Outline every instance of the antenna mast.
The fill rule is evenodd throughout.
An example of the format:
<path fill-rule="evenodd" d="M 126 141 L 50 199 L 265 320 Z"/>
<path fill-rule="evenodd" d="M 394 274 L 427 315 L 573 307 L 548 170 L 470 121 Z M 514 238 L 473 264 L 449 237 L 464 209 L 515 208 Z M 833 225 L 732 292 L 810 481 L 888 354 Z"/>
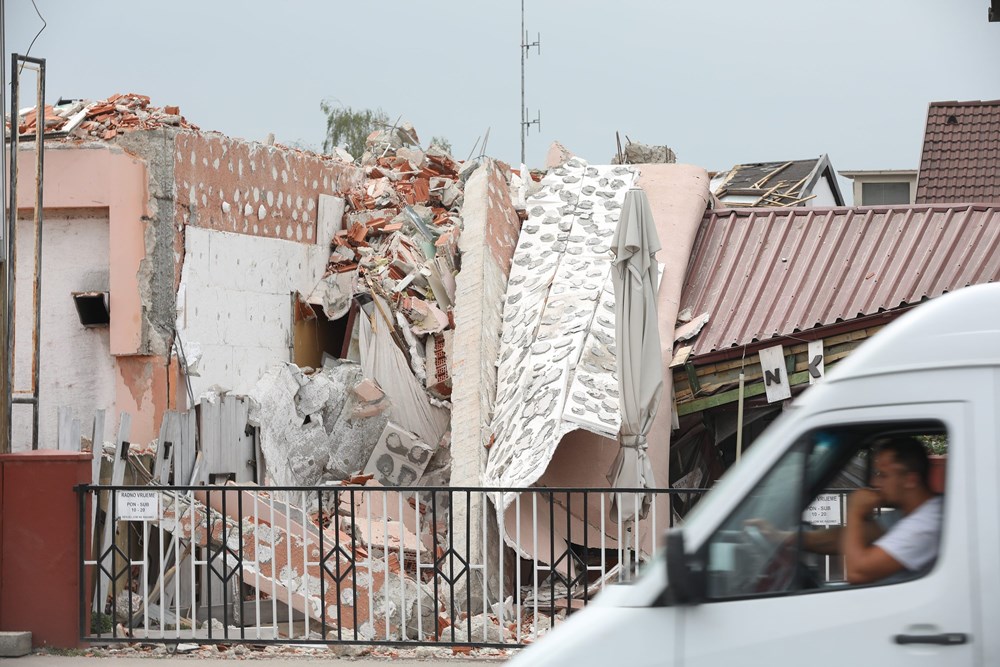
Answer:
<path fill-rule="evenodd" d="M 526 138 L 531 125 L 536 125 L 540 130 L 540 112 L 536 110 L 536 118 L 528 121 L 529 113 L 526 105 L 525 92 L 525 75 L 526 63 L 530 48 L 536 48 L 536 54 L 540 55 L 540 33 L 536 33 L 536 41 L 530 43 L 525 24 L 524 0 L 521 0 L 521 42 L 520 46 L 521 56 L 521 120 L 520 124 L 521 134 L 521 164 L 525 163 L 525 154 Z"/>

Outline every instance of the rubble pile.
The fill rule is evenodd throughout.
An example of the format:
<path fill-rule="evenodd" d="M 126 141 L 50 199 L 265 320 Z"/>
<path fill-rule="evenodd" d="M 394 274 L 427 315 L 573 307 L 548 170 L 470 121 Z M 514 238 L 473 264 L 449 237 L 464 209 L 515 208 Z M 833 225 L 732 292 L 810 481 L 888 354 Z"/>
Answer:
<path fill-rule="evenodd" d="M 155 521 L 166 532 L 190 539 L 195 546 L 212 549 L 237 546 L 240 558 L 231 566 L 241 568 L 245 582 L 264 592 L 280 595 L 297 611 L 345 630 L 356 630 L 362 639 L 400 639 L 403 632 L 413 637 L 422 628 L 434 628 L 441 601 L 435 600 L 433 590 L 403 568 L 395 554 L 369 559 L 367 550 L 343 530 L 299 524 L 292 516 L 294 512 L 270 500 L 265 493 L 233 489 L 225 494 L 195 493 L 195 499 L 178 494 L 164 494 L 162 518 Z M 321 564 L 302 556 L 309 551 L 329 554 L 335 565 L 326 564 L 326 576 L 332 571 L 354 571 L 351 589 L 333 585 L 320 590 Z M 253 508 L 241 514 L 240 507 Z"/>
<path fill-rule="evenodd" d="M 369 475 L 353 475 L 338 483 L 328 482 L 313 493 L 249 486 L 231 482 L 225 486 L 210 485 L 187 491 L 160 488 L 156 492 L 156 512 L 148 517 L 150 531 L 106 533 L 103 545 L 116 544 L 117 548 L 94 547 L 104 568 L 99 571 L 98 620 L 109 624 L 92 632 L 105 634 L 114 625 L 118 637 L 149 641 L 179 632 L 192 641 L 227 633 L 234 639 L 254 630 L 263 639 L 319 639 L 319 626 L 279 624 L 260 619 L 261 608 L 279 609 L 327 624 L 328 633 L 364 641 L 432 640 L 446 618 L 446 625 L 465 617 L 436 583 L 434 564 L 448 541 L 448 515 L 434 493 L 406 493 L 383 487 Z M 344 400 L 338 415 L 322 396 L 356 372 L 357 364 L 342 362 L 343 372 L 308 375 L 288 369 L 284 382 L 299 389 L 288 399 L 320 425 L 366 410 L 364 396 Z M 159 464 L 169 468 L 180 463 L 171 446 L 143 458 L 113 456 L 105 463 L 113 468 L 109 476 L 121 484 L 126 466 L 155 466 L 139 476 L 148 481 L 157 477 Z M 138 576 L 109 579 L 124 548 L 148 562 L 160 562 L 153 579 Z M 105 532 L 99 523 L 107 516 L 115 526 L 125 526 L 121 501 L 116 512 L 109 495 L 103 496 L 107 511 L 96 515 L 94 540 Z M 205 560 L 215 563 L 198 593 L 189 585 Z M 249 616 L 234 615 L 235 580 L 240 581 Z M 205 471 L 200 452 L 195 481 L 205 482 Z M 210 618 L 203 606 L 214 594 L 216 609 Z"/>
<path fill-rule="evenodd" d="M 391 131 L 377 131 L 370 136 L 362 162 L 368 178 L 365 184 L 347 193 L 348 210 L 345 214 L 344 227 L 333 239 L 329 271 L 335 273 L 357 270 L 362 281 L 371 289 L 393 296 L 394 303 L 407 296 L 434 304 L 443 312 L 448 312 L 454 297 L 454 273 L 458 271 L 457 243 L 461 228 L 462 184 L 476 164 L 460 169 L 453 157 L 436 147 L 421 151 L 413 126 L 405 125 Z"/>
<path fill-rule="evenodd" d="M 357 363 L 344 361 L 308 374 L 293 364 L 280 364 L 270 368 L 250 395 L 249 423 L 260 429 L 260 445 L 270 483 L 278 486 L 299 485 L 317 485 L 332 481 L 344 480 L 364 467 L 387 420 L 380 410 L 371 409 L 375 401 L 366 401 L 350 388 L 363 384 L 361 368 Z"/>
<path fill-rule="evenodd" d="M 181 115 L 178 106 L 155 107 L 150 104 L 150 97 L 134 93 L 114 94 L 105 100 L 95 101 L 76 100 L 62 101 L 54 106 L 46 105 L 44 114 L 45 132 L 64 132 L 74 137 L 81 138 L 113 139 L 118 134 L 167 126 L 198 130 L 197 126 L 190 123 Z M 18 134 L 35 134 L 38 121 L 37 108 L 31 108 L 20 114 L 18 120 Z"/>
<path fill-rule="evenodd" d="M 425 396 L 416 397 L 416 402 L 429 402 L 423 413 L 450 408 L 452 339 L 455 323 L 453 311 L 456 289 L 455 277 L 461 265 L 458 243 L 462 228 L 463 186 L 479 163 L 460 164 L 437 145 L 423 150 L 413 126 L 408 123 L 370 134 L 361 161 L 367 176 L 365 183 L 346 194 L 346 209 L 342 227 L 331 240 L 331 255 L 325 280 L 330 294 L 350 292 L 362 305 L 369 322 L 390 328 L 388 333 L 405 360 L 403 369 L 386 364 L 365 376 L 380 385 L 399 381 L 388 371 L 399 370 L 414 377 Z M 447 417 L 443 434 L 390 411 L 389 422 L 381 440 L 400 440 L 425 463 L 448 439 Z M 425 468 L 411 466 L 407 474 L 391 476 L 375 464 L 364 471 L 376 473 L 383 484 L 425 483 Z M 440 472 L 441 466 L 431 464 L 428 469 Z"/>
<path fill-rule="evenodd" d="M 628 164 L 675 164 L 677 160 L 675 152 L 669 147 L 665 145 L 649 145 L 629 140 L 621 151 L 614 156 L 611 161 L 611 165 Z"/>

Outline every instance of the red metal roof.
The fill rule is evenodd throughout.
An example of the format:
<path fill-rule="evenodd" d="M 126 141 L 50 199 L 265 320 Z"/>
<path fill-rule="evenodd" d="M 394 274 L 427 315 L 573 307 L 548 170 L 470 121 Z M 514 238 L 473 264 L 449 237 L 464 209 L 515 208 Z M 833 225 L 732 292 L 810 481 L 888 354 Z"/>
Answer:
<path fill-rule="evenodd" d="M 915 201 L 921 203 L 1000 202 L 1000 100 L 983 102 L 933 102 L 929 108 Z"/>
<path fill-rule="evenodd" d="M 692 357 L 735 348 L 913 304 L 968 285 L 1000 280 L 1000 206 L 976 205 L 950 206 L 905 206 L 720 210 L 706 214 L 693 249 L 680 305 L 694 316 L 707 312 L 711 318 L 693 342 Z"/>

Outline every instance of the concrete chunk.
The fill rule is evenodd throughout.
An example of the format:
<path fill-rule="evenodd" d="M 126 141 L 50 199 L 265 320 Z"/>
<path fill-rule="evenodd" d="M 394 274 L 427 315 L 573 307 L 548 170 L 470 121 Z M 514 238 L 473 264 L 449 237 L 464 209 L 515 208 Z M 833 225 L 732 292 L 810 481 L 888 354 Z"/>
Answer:
<path fill-rule="evenodd" d="M 32 633 L 29 631 L 0 631 L 0 657 L 20 657 L 30 654 L 32 646 Z"/>

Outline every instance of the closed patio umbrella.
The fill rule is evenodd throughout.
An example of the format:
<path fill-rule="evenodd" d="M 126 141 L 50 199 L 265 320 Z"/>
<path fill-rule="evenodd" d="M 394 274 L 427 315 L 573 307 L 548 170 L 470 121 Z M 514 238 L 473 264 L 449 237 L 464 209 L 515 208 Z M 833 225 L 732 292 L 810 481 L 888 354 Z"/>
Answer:
<path fill-rule="evenodd" d="M 664 387 L 656 307 L 657 269 L 655 254 L 660 248 L 651 210 L 645 192 L 635 187 L 626 194 L 617 228 L 612 241 L 612 251 L 615 255 L 612 275 L 616 299 L 616 340 L 621 419 L 619 437 L 620 449 L 608 474 L 608 480 L 614 488 L 650 488 L 655 486 L 654 474 L 647 452 L 647 438 Z M 627 526 L 646 515 L 651 501 L 650 494 L 643 494 L 640 500 L 623 495 L 620 509 L 618 503 L 620 494 L 615 494 L 612 501 L 612 519 L 620 521 Z"/>

